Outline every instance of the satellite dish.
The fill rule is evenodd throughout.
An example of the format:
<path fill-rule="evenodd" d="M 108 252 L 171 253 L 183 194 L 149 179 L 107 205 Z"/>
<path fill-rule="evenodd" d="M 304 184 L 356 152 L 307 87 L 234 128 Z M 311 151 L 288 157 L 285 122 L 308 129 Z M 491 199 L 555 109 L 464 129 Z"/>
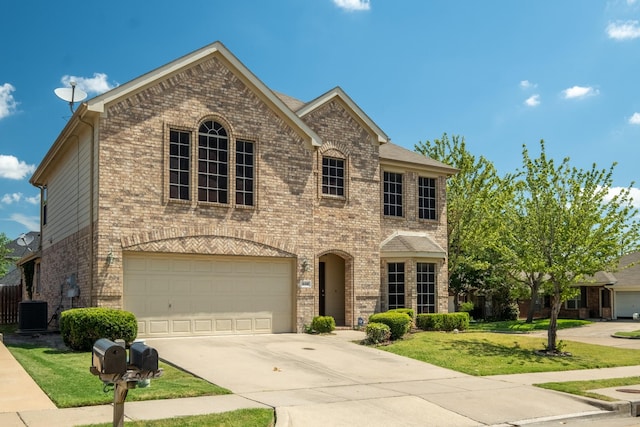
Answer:
<path fill-rule="evenodd" d="M 16 240 L 17 245 L 21 246 L 22 247 L 26 247 L 28 251 L 31 251 L 31 249 L 28 245 L 33 242 L 34 238 L 32 235 L 30 235 L 22 233 Z"/>
<path fill-rule="evenodd" d="M 34 238 L 33 236 L 22 233 L 17 239 L 16 242 L 19 246 L 28 247 L 29 244 L 33 242 Z"/>
<path fill-rule="evenodd" d="M 58 88 L 54 90 L 54 93 L 61 99 L 69 103 L 71 110 L 73 114 L 73 104 L 76 102 L 80 102 L 87 98 L 87 93 L 81 89 L 76 87 L 76 81 L 70 81 L 71 88 Z"/>

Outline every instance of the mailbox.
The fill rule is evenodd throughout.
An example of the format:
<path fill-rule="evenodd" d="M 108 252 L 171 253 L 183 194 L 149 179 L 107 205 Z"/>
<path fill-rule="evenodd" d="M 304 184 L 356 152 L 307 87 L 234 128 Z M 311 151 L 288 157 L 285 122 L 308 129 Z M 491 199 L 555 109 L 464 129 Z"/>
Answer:
<path fill-rule="evenodd" d="M 92 355 L 92 364 L 98 374 L 115 374 L 124 375 L 127 371 L 127 364 L 126 349 L 122 346 L 106 338 L 103 338 L 98 340 L 94 343 Z"/>
<path fill-rule="evenodd" d="M 158 355 L 157 350 L 140 342 L 134 342 L 130 347 L 129 357 L 130 355 L 130 364 L 142 371 L 158 371 Z"/>

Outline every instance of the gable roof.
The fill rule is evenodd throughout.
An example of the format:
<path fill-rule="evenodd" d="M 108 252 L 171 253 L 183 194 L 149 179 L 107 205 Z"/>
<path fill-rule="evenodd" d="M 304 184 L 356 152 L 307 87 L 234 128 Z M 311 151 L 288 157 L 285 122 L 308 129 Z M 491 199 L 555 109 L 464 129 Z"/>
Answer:
<path fill-rule="evenodd" d="M 274 107 L 309 138 L 312 146 L 321 146 L 320 137 L 308 126 L 272 91 L 220 42 L 217 41 L 188 54 L 98 96 L 86 102 L 89 111 L 103 112 L 105 105 L 118 99 L 140 91 L 159 80 L 174 74 L 200 62 L 215 56 L 223 59 L 226 65 L 230 68 L 260 95 L 263 99 Z"/>
<path fill-rule="evenodd" d="M 296 110 L 297 116 L 302 117 L 306 115 L 335 99 L 338 99 L 349 108 L 354 115 L 377 136 L 379 144 L 383 144 L 389 142 L 389 138 L 357 104 L 339 87 L 335 87 L 329 91 L 304 105 Z"/>
<path fill-rule="evenodd" d="M 32 176 L 30 182 L 34 185 L 38 185 L 43 172 L 55 157 L 56 153 L 61 150 L 69 136 L 88 113 L 100 114 L 104 112 L 107 104 L 119 101 L 123 98 L 131 96 L 166 78 L 213 57 L 221 59 L 226 66 L 248 86 L 252 88 L 254 92 L 286 121 L 313 147 L 318 147 L 322 145 L 321 138 L 279 97 L 272 91 L 228 50 L 220 41 L 212 43 L 138 77 L 111 90 L 88 100 L 80 104 L 57 138 Z"/>
<path fill-rule="evenodd" d="M 619 269 L 613 273 L 617 281 L 616 281 L 614 286 L 618 291 L 622 287 L 640 287 L 640 251 L 636 251 L 622 256 L 619 263 Z"/>
<path fill-rule="evenodd" d="M 409 163 L 419 167 L 427 167 L 438 170 L 448 176 L 456 174 L 459 170 L 443 163 L 435 160 L 416 152 L 411 151 L 393 143 L 388 143 L 380 146 L 380 159 L 382 163 L 392 164 L 396 162 Z"/>

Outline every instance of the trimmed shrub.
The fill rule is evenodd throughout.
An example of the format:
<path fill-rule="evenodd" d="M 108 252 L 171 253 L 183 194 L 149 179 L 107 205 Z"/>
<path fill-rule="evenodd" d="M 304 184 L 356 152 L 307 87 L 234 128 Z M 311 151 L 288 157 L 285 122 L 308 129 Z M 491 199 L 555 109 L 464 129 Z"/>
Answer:
<path fill-rule="evenodd" d="M 435 313 L 423 314 L 418 314 L 416 322 L 417 327 L 423 330 L 448 331 L 453 331 L 455 328 L 461 331 L 469 328 L 469 313 L 465 312 L 459 312 L 455 313 L 445 313 L 439 314 Z"/>
<path fill-rule="evenodd" d="M 391 340 L 396 340 L 402 338 L 409 330 L 411 326 L 412 320 L 408 314 L 399 312 L 387 311 L 388 312 L 372 314 L 369 318 L 369 323 L 373 322 L 386 324 L 390 328 Z"/>
<path fill-rule="evenodd" d="M 331 316 L 317 316 L 313 318 L 311 326 L 312 331 L 319 333 L 329 333 L 335 330 L 335 319 Z"/>
<path fill-rule="evenodd" d="M 137 335 L 137 321 L 132 312 L 108 308 L 96 307 L 71 309 L 61 312 L 60 321 L 60 330 L 64 343 L 70 348 L 77 351 L 91 351 L 95 342 L 101 338 L 106 338 L 111 340 L 122 339 L 128 344 L 132 343 Z"/>
<path fill-rule="evenodd" d="M 366 342 L 370 344 L 376 344 L 388 341 L 391 335 L 390 329 L 388 325 L 381 323 L 371 322 L 366 325 L 365 331 L 366 333 Z"/>
<path fill-rule="evenodd" d="M 415 320 L 415 312 L 413 309 L 409 308 L 398 308 L 396 309 L 388 310 L 388 312 L 395 312 L 407 314 L 412 320 L 412 321 Z"/>

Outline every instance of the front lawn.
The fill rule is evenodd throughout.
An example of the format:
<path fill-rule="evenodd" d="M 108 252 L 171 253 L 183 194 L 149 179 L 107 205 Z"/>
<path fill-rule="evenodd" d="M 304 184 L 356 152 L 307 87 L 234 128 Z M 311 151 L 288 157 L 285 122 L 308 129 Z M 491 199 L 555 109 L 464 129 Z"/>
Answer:
<path fill-rule="evenodd" d="M 531 323 L 527 323 L 523 320 L 490 322 L 472 322 L 469 327 L 469 331 L 500 332 L 530 332 L 535 331 L 548 330 L 549 324 L 549 319 L 538 319 L 540 320 L 535 320 Z M 561 329 L 577 327 L 593 323 L 585 320 L 567 319 L 558 319 L 556 328 Z"/>
<path fill-rule="evenodd" d="M 635 330 L 637 331 L 627 331 L 629 332 L 621 331 L 616 332 L 612 335 L 619 337 L 631 339 L 640 339 L 640 330 Z"/>
<path fill-rule="evenodd" d="M 92 363 L 92 352 L 77 352 L 30 345 L 14 345 L 7 347 L 16 359 L 56 405 L 61 408 L 107 404 L 113 402 L 113 389 L 104 387 L 101 380 L 88 371 Z M 128 390 L 127 401 L 134 401 L 191 397 L 208 395 L 229 394 L 230 391 L 161 362 L 160 367 L 165 371 L 160 378 L 152 379 L 149 387 Z"/>
<path fill-rule="evenodd" d="M 605 388 L 638 385 L 640 382 L 640 378 L 636 376 L 632 377 L 616 378 L 610 379 L 592 380 L 544 383 L 534 385 L 538 387 L 572 394 L 579 395 L 606 401 L 614 401 L 617 399 L 587 391 Z"/>
<path fill-rule="evenodd" d="M 587 369 L 637 365 L 640 358 L 640 350 L 614 348 L 568 341 L 562 342 L 564 346 L 563 350 L 573 354 L 569 357 L 548 357 L 536 355 L 533 351 L 543 349 L 546 344 L 546 339 L 517 334 L 474 332 L 453 333 L 435 332 L 419 332 L 378 348 L 397 354 L 468 374 L 479 376 Z"/>
<path fill-rule="evenodd" d="M 271 409 L 242 409 L 223 413 L 195 416 L 181 417 L 159 420 L 126 421 L 126 427 L 198 427 L 202 426 L 217 427 L 270 427 L 274 426 L 274 411 Z M 83 427 L 110 427 L 113 423 L 104 423 L 106 424 L 89 425 Z"/>

